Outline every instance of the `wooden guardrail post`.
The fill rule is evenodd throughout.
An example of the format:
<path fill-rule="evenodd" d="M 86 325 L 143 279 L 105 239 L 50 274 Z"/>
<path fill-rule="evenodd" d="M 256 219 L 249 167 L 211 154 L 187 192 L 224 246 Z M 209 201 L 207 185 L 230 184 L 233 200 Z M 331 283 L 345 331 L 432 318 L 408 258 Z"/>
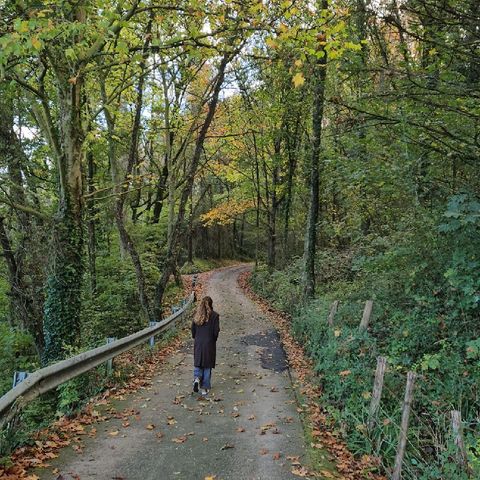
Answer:
<path fill-rule="evenodd" d="M 373 301 L 371 300 L 367 300 L 365 304 L 365 305 L 360 326 L 360 330 L 366 330 L 368 327 L 370 320 L 371 315 L 372 313 L 373 305 Z"/>
<path fill-rule="evenodd" d="M 402 412 L 402 417 L 396 456 L 394 470 L 392 476 L 392 480 L 401 480 L 401 474 L 404 456 L 406 447 L 408 430 L 410 412 L 413 399 L 413 392 L 416 378 L 416 374 L 413 372 L 408 372 L 407 377 L 407 382 L 406 386 Z"/>
<path fill-rule="evenodd" d="M 340 301 L 336 300 L 332 303 L 328 317 L 328 325 L 331 327 L 333 327 L 334 323 L 334 318 L 336 314 L 338 309 L 339 302 Z"/>
<path fill-rule="evenodd" d="M 463 437 L 463 432 L 461 416 L 461 411 L 454 410 L 450 412 L 451 416 L 451 420 L 452 430 L 455 446 L 457 447 L 456 458 L 456 462 L 462 469 L 464 471 L 471 474 L 468 464 L 468 460 L 467 453 Z"/>
<path fill-rule="evenodd" d="M 368 426 L 370 430 L 374 427 L 380 404 L 384 381 L 384 375 L 386 370 L 387 362 L 387 358 L 380 356 L 377 359 L 377 364 L 374 383 L 371 400 L 369 414 L 369 421 Z"/>

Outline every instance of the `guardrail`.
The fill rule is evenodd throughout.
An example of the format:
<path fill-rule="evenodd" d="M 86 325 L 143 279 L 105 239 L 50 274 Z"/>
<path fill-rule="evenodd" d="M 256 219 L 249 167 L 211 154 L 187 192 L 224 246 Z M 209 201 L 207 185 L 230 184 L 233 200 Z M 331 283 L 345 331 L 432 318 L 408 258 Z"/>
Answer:
<path fill-rule="evenodd" d="M 147 341 L 152 337 L 162 332 L 175 323 L 177 319 L 182 317 L 194 300 L 194 292 L 192 292 L 183 307 L 162 321 L 133 334 L 97 348 L 85 352 L 43 368 L 34 372 L 0 398 L 0 429 L 8 422 L 28 403 L 40 395 L 53 389 L 65 382 L 72 379 L 121 354 Z"/>

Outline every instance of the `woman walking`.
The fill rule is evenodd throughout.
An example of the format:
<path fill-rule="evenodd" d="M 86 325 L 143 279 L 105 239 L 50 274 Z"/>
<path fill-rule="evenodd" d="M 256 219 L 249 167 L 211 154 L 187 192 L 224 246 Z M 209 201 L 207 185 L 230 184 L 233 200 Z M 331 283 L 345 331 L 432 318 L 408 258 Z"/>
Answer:
<path fill-rule="evenodd" d="M 211 373 L 216 363 L 216 343 L 220 330 L 218 313 L 213 310 L 213 303 L 211 297 L 205 296 L 200 302 L 191 327 L 192 337 L 194 340 L 194 374 L 193 391 L 198 392 L 200 386 L 202 395 L 206 395 L 211 387 Z"/>

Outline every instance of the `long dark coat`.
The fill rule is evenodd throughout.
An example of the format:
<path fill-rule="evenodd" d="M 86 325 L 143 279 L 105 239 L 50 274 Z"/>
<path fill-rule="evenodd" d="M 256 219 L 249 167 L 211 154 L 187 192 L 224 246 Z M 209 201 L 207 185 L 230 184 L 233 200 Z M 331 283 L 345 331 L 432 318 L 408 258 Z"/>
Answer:
<path fill-rule="evenodd" d="M 204 325 L 199 326 L 192 322 L 192 338 L 194 338 L 194 366 L 202 368 L 214 368 L 216 363 L 216 342 L 220 331 L 219 316 L 215 311 L 212 311 L 208 321 Z"/>

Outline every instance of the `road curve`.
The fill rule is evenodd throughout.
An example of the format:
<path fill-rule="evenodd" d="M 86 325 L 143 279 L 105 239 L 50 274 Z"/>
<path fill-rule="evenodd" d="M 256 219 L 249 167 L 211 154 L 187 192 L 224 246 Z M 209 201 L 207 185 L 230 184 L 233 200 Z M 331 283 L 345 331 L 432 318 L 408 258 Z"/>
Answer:
<path fill-rule="evenodd" d="M 139 391 L 116 405 L 117 409 L 131 408 L 139 411 L 140 415 L 132 416 L 128 428 L 122 427 L 123 419 L 114 419 L 98 424 L 96 438 L 86 438 L 83 453 L 77 453 L 68 447 L 61 452 L 60 457 L 52 462 L 52 469 L 35 472 L 41 479 L 152 480 L 203 480 L 209 476 L 219 480 L 284 480 L 298 478 L 291 473 L 291 462 L 287 457 L 304 456 L 305 449 L 302 428 L 284 355 L 277 334 L 269 321 L 254 303 L 243 294 L 237 283 L 238 275 L 250 267 L 243 265 L 216 270 L 211 276 L 205 292 L 213 298 L 215 310 L 220 313 L 221 331 L 217 346 L 217 364 L 212 377 L 212 390 L 207 401 L 199 400 L 199 396 L 191 393 L 192 369 L 192 340 L 187 341 L 179 352 L 172 357 L 153 380 L 151 387 Z M 115 436 L 108 434 L 116 429 L 121 433 Z M 149 424 L 156 425 L 153 430 L 146 429 Z"/>

